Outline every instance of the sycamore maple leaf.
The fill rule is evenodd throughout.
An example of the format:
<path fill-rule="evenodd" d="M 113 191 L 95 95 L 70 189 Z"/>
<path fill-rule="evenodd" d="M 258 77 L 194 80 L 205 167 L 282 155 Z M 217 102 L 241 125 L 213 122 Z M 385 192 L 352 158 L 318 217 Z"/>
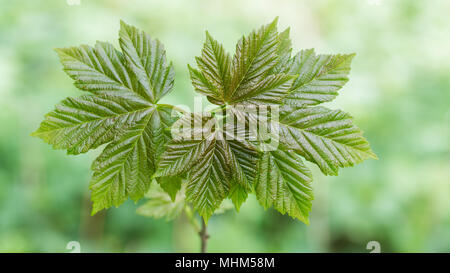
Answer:
<path fill-rule="evenodd" d="M 55 110 L 47 114 L 37 131 L 33 133 L 57 149 L 65 149 L 70 154 L 84 153 L 101 145 L 107 144 L 103 151 L 92 164 L 93 176 L 90 185 L 92 193 L 93 213 L 113 205 L 118 206 L 128 199 L 138 200 L 147 192 L 156 168 L 156 160 L 163 151 L 165 143 L 170 139 L 170 135 L 165 129 L 173 123 L 175 118 L 171 116 L 172 108 L 156 103 L 173 88 L 174 72 L 172 64 L 167 64 L 163 45 L 157 40 L 152 40 L 148 35 L 121 21 L 120 38 L 120 52 L 110 44 L 98 41 L 95 47 L 85 46 L 56 49 L 65 71 L 75 82 L 75 86 L 91 94 L 73 98 L 67 98 L 57 105 Z"/>
<path fill-rule="evenodd" d="M 255 193 L 258 200 L 266 208 L 273 207 L 282 213 L 286 213 L 307 223 L 313 197 L 311 185 L 312 177 L 302 158 L 317 164 L 324 174 L 337 176 L 338 168 L 352 166 L 368 158 L 376 158 L 360 129 L 353 124 L 350 115 L 339 110 L 333 110 L 315 105 L 333 100 L 348 79 L 350 64 L 354 54 L 316 55 L 313 50 L 303 50 L 291 57 L 291 43 L 288 29 L 278 34 L 275 21 L 239 40 L 233 59 L 207 31 L 202 56 L 196 58 L 198 68 L 189 67 L 192 83 L 196 91 L 206 96 L 210 102 L 219 105 L 228 110 L 228 119 L 234 118 L 241 121 L 247 127 L 261 119 L 261 106 L 274 105 L 280 108 L 276 119 L 270 116 L 266 118 L 270 128 L 279 134 L 279 145 L 271 151 L 257 151 L 251 156 L 255 160 L 245 162 L 237 157 L 215 162 L 203 159 L 211 153 L 220 159 L 222 155 L 227 159 L 225 147 L 212 153 L 209 146 L 203 146 L 207 139 L 198 140 L 198 146 L 189 146 L 196 152 L 186 151 L 190 156 L 185 169 L 224 169 L 224 165 L 234 173 L 245 169 L 249 174 L 245 183 L 234 183 L 235 179 L 216 177 L 217 172 L 206 173 L 201 177 L 210 183 L 198 185 L 196 180 L 189 180 L 197 185 L 191 194 L 194 206 L 206 220 L 212 212 L 228 194 L 238 209 L 249 193 Z M 184 154 L 175 155 L 168 150 L 162 155 L 163 163 L 179 160 Z M 188 148 L 188 142 L 169 143 L 169 147 L 176 144 L 171 151 L 179 151 L 180 146 Z M 243 105 L 254 105 L 258 110 L 254 112 L 244 112 L 239 109 Z M 254 132 L 256 141 L 249 141 L 258 149 L 258 142 L 263 142 L 258 132 Z M 256 166 L 249 162 L 257 162 Z M 222 164 L 222 168 L 216 167 Z"/>
<path fill-rule="evenodd" d="M 201 57 L 196 58 L 198 69 L 189 66 L 192 82 L 197 92 L 207 96 L 208 100 L 219 105 L 253 104 L 251 105 L 280 103 L 289 90 L 295 77 L 284 73 L 268 74 L 277 61 L 278 35 L 275 21 L 243 38 L 239 41 L 233 58 L 225 52 L 224 48 L 207 33 L 205 42 Z M 230 197 L 238 209 L 252 190 L 252 184 L 256 171 L 256 161 L 258 153 L 250 143 L 234 140 L 230 141 L 225 136 L 226 132 L 219 130 L 203 136 L 198 140 L 187 139 L 175 140 L 169 142 L 166 152 L 162 154 L 160 164 L 156 176 L 175 176 L 181 174 L 188 173 L 188 182 L 186 198 L 206 221 L 226 197 Z M 214 121 L 217 117 L 211 117 Z"/>

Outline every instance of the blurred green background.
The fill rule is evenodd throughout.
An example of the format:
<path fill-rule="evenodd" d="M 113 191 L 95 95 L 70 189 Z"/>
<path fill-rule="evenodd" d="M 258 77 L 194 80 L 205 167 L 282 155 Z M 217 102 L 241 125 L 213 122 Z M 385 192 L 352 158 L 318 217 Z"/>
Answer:
<path fill-rule="evenodd" d="M 135 213 L 136 205 L 129 201 L 119 208 L 91 217 L 88 185 L 90 177 L 90 163 L 100 151 L 70 157 L 60 150 L 56 151 L 38 139 L 29 136 L 38 126 L 44 114 L 65 97 L 81 95 L 62 70 L 53 48 L 84 44 L 94 44 L 97 39 L 117 44 L 120 18 L 142 29 L 165 44 L 168 56 L 175 64 L 176 76 L 175 88 L 165 101 L 174 104 L 192 104 L 194 94 L 186 67 L 200 53 L 206 29 L 232 53 L 239 37 L 280 15 L 279 29 L 290 26 L 295 50 L 314 47 L 318 53 L 356 53 L 349 81 L 331 107 L 339 107 L 352 114 L 380 159 L 367 161 L 355 167 L 341 170 L 339 177 L 325 177 L 313 165 L 315 196 L 310 227 L 272 210 L 265 211 L 252 196 L 239 212 L 231 211 L 211 218 L 209 226 L 210 238 L 209 252 L 366 252 L 367 241 L 379 241 L 383 252 L 450 252 L 450 111 L 450 1 L 374 0 L 335 0 L 325 1 L 273 0 L 166 0 L 162 1 L 126 0 L 81 1 L 80 5 L 69 5 L 73 0 L 46 1 L 0 0 L 0 252 L 66 252 L 66 244 L 73 240 L 81 242 L 81 251 L 104 252 L 170 252 L 199 251 L 199 240 L 185 218 L 170 222 L 143 217 Z"/>

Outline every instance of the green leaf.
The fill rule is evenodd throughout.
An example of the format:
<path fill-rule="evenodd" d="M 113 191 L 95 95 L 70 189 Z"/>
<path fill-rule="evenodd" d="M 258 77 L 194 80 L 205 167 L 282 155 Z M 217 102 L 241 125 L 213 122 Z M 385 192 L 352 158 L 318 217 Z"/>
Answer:
<path fill-rule="evenodd" d="M 329 175 L 337 175 L 339 167 L 349 167 L 370 158 L 377 158 L 370 148 L 368 141 L 363 136 L 363 132 L 356 126 L 352 123 L 352 117 L 348 114 L 339 110 L 331 110 L 324 107 L 312 107 L 304 108 L 297 106 L 284 105 L 280 108 L 279 119 L 274 119 L 259 115 L 260 110 L 247 112 L 242 110 L 237 107 L 231 108 L 232 112 L 240 122 L 245 124 L 247 129 L 249 123 L 257 124 L 259 119 L 264 121 L 270 132 L 266 132 L 262 130 L 255 131 L 247 130 L 248 137 L 256 139 L 258 147 L 264 145 L 267 135 L 272 136 L 269 141 L 279 138 L 279 145 L 266 145 L 270 150 L 277 149 L 295 150 L 307 160 L 317 164 L 323 173 Z"/>
<path fill-rule="evenodd" d="M 233 61 L 231 87 L 231 91 L 230 95 L 232 100 L 234 99 L 235 93 L 241 96 L 245 94 L 248 89 L 256 83 L 264 79 L 267 73 L 276 63 L 277 57 L 276 53 L 278 45 L 277 20 L 276 18 L 272 23 L 262 27 L 257 31 L 253 31 L 249 36 L 240 39 L 236 47 L 236 52 Z"/>
<path fill-rule="evenodd" d="M 288 96 L 283 100 L 287 104 L 301 106 L 315 105 L 333 100 L 338 94 L 338 90 L 341 89 L 348 80 L 348 76 L 350 69 L 351 62 L 355 54 L 319 55 L 315 55 L 313 49 L 302 50 L 287 63 L 283 72 L 293 75 L 299 75 L 292 86 Z"/>
<path fill-rule="evenodd" d="M 153 169 L 156 170 L 157 166 L 157 162 L 159 158 L 164 151 L 165 150 L 165 146 L 172 138 L 170 130 L 168 130 L 178 118 L 172 108 L 166 106 L 156 105 L 156 110 L 151 115 L 149 122 L 147 126 L 149 139 L 151 144 L 149 147 L 151 152 L 148 155 L 153 165 Z"/>
<path fill-rule="evenodd" d="M 211 83 L 200 70 L 195 69 L 188 65 L 188 67 L 190 74 L 192 84 L 197 92 L 203 95 L 207 96 L 207 97 L 212 103 L 217 104 L 223 104 L 223 99 L 220 97 L 222 96 Z"/>
<path fill-rule="evenodd" d="M 288 31 L 279 36 L 276 28 L 277 18 L 271 24 L 264 26 L 257 31 L 253 31 L 249 36 L 243 38 L 238 42 L 233 60 L 220 44 L 216 41 L 207 33 L 205 42 L 201 57 L 196 58 L 198 69 L 188 66 L 193 86 L 197 92 L 207 96 L 208 100 L 215 104 L 222 105 L 226 103 L 233 104 L 244 102 L 254 104 L 262 103 L 267 104 L 279 104 L 288 93 L 295 77 L 284 74 L 278 74 L 268 75 L 272 68 L 278 63 L 277 58 L 277 53 L 284 54 L 289 51 L 290 43 L 288 35 Z M 284 58 L 289 59 L 290 52 L 288 56 Z"/>
<path fill-rule="evenodd" d="M 211 116 L 206 116 L 195 114 L 185 116 L 179 119 L 176 124 L 182 124 L 187 126 L 188 133 L 185 138 L 175 139 L 168 143 L 166 150 L 161 157 L 159 164 L 159 169 L 154 176 L 172 176 L 189 173 L 187 193 L 187 199 L 192 202 L 195 209 L 207 220 L 218 207 L 224 198 L 228 196 L 231 180 L 242 185 L 246 189 L 250 189 L 253 178 L 255 174 L 257 152 L 249 146 L 234 140 L 226 140 L 223 130 L 214 126 L 214 130 L 210 130 L 218 121 Z M 202 126 L 199 130 L 191 126 L 197 122 Z M 196 136 L 201 139 L 191 139 Z"/>
<path fill-rule="evenodd" d="M 113 93 L 117 91 L 129 91 L 141 94 L 141 87 L 135 76 L 128 69 L 121 52 L 117 51 L 111 44 L 102 42 L 97 42 L 95 48 L 85 45 L 79 47 L 61 48 L 55 50 L 58 54 L 65 71 L 71 78 L 75 80 L 75 86 L 84 91 L 88 91 L 95 94 L 106 93 Z"/>
<path fill-rule="evenodd" d="M 179 127 L 181 131 L 171 128 L 176 137 L 167 144 L 165 148 L 165 152 L 162 154 L 158 163 L 158 169 L 154 176 L 156 177 L 173 176 L 181 175 L 187 173 L 192 167 L 210 147 L 212 144 L 213 133 L 205 131 L 205 125 L 212 120 L 212 117 L 206 113 L 202 113 L 198 114 L 189 114 L 182 117 L 172 125 L 175 127 Z M 198 130 L 195 128 L 199 127 Z"/>
<path fill-rule="evenodd" d="M 366 159 L 377 157 L 371 150 L 368 141 L 362 136 L 362 132 L 357 126 L 353 125 L 352 118 L 349 114 L 339 110 L 331 110 L 324 107 L 302 108 L 295 106 L 284 106 L 280 114 L 279 129 L 280 127 L 280 142 L 290 149 L 296 150 L 306 159 L 318 165 L 324 174 L 337 175 L 339 167 L 349 167 L 361 162 Z"/>
<path fill-rule="evenodd" d="M 277 50 L 278 59 L 276 64 L 272 69 L 271 74 L 285 73 L 285 68 L 290 60 L 291 56 L 292 48 L 291 49 L 292 44 L 291 40 L 289 36 L 290 32 L 290 30 L 288 27 L 285 31 L 281 32 L 278 36 L 279 44 Z"/>
<path fill-rule="evenodd" d="M 230 103 L 238 103 L 243 102 L 253 104 L 279 104 L 282 100 L 288 93 L 294 80 L 297 77 L 284 74 L 277 74 L 275 75 L 269 75 L 260 81 L 254 83 L 246 89 L 240 89 L 235 93 L 234 97 Z"/>
<path fill-rule="evenodd" d="M 249 190 L 245 187 L 238 183 L 234 181 L 231 181 L 231 185 L 229 195 L 229 197 L 234 205 L 237 211 L 239 212 L 240 208 L 244 202 L 245 202 L 248 197 Z"/>
<path fill-rule="evenodd" d="M 258 153 L 255 148 L 249 145 L 239 141 L 235 140 L 227 140 L 227 148 L 226 153 L 228 164 L 232 170 L 232 174 L 234 181 L 241 185 L 245 189 L 250 189 L 256 174 L 256 164 L 258 156 Z"/>
<path fill-rule="evenodd" d="M 134 27 L 121 21 L 121 28 L 119 33 L 120 39 L 119 38 L 120 45 L 128 64 L 143 87 L 145 92 L 140 94 L 152 102 L 155 103 L 172 89 L 174 81 L 174 70 L 172 64 L 167 65 L 164 47 L 158 40 L 152 40 L 150 36 Z"/>
<path fill-rule="evenodd" d="M 56 149 L 67 149 L 69 154 L 77 154 L 86 152 L 108 142 L 112 141 L 119 135 L 121 131 L 134 126 L 147 116 L 153 110 L 151 104 L 130 92 L 117 92 L 113 94 L 100 94 L 97 96 L 84 96 L 76 98 L 67 98 L 57 105 L 55 110 L 47 114 L 45 119 L 41 124 L 38 130 L 31 135 L 39 137 L 51 145 Z"/>
<path fill-rule="evenodd" d="M 228 164 L 231 171 L 230 189 L 229 196 L 235 206 L 236 210 L 239 211 L 241 205 L 244 203 L 248 196 L 248 194 L 251 190 L 255 175 L 256 177 L 258 153 L 255 147 L 246 142 L 241 142 L 235 139 L 227 140 L 226 156 L 228 159 Z"/>
<path fill-rule="evenodd" d="M 173 66 L 166 64 L 165 52 L 160 42 L 151 40 L 146 34 L 122 22 L 120 36 L 120 44 L 124 53 L 117 50 L 110 44 L 98 41 L 95 48 L 84 45 L 70 48 L 56 49 L 66 73 L 72 78 L 79 89 L 90 92 L 91 95 L 66 99 L 56 106 L 55 110 L 47 114 L 39 129 L 32 134 L 41 138 L 58 149 L 66 149 L 69 154 L 79 154 L 98 147 L 103 144 L 107 144 L 100 156 L 92 163 L 94 173 L 90 185 L 92 193 L 93 213 L 111 206 L 118 206 L 129 198 L 136 201 L 142 197 L 148 189 L 153 175 L 156 169 L 156 162 L 164 150 L 164 145 L 172 138 L 168 129 L 178 117 L 172 115 L 172 107 L 154 104 L 165 94 L 170 91 L 173 85 Z"/>
<path fill-rule="evenodd" d="M 126 133 L 120 138 L 108 144 L 98 158 L 93 162 L 92 167 L 94 173 L 90 184 L 90 188 L 92 192 L 93 210 L 93 214 L 102 209 L 121 205 L 129 196 L 132 200 L 136 201 L 143 197 L 150 185 L 152 176 L 155 170 L 156 151 L 165 144 L 164 140 L 161 141 L 164 126 L 164 122 L 158 123 L 151 122 L 156 117 L 161 118 L 161 111 L 155 109 L 135 126 L 128 129 Z"/>
<path fill-rule="evenodd" d="M 149 200 L 137 209 L 137 213 L 144 216 L 156 218 L 164 218 L 167 220 L 173 220 L 182 213 L 185 206 L 185 191 L 184 187 L 178 192 L 173 200 L 167 195 L 159 185 L 153 184 L 150 189 L 146 196 Z"/>
<path fill-rule="evenodd" d="M 196 60 L 197 64 L 201 71 L 201 72 L 189 67 L 193 84 L 197 91 L 201 93 L 223 102 L 225 97 L 229 91 L 231 64 L 231 57 L 224 49 L 222 45 L 212 38 L 210 34 L 206 31 L 206 41 L 203 48 L 201 57 L 197 57 Z M 207 90 L 204 90 L 204 86 L 207 86 Z M 202 82 L 199 85 L 198 81 Z M 197 74 L 201 75 L 196 76 Z"/>
<path fill-rule="evenodd" d="M 180 177 L 173 176 L 169 177 L 157 177 L 156 179 L 163 190 L 169 195 L 173 202 L 174 200 L 175 202 L 175 198 L 178 192 L 181 188 L 182 180 L 184 180 Z"/>
<path fill-rule="evenodd" d="M 216 132 L 215 138 L 211 140 L 207 150 L 202 155 L 198 162 L 193 167 L 189 174 L 189 180 L 187 186 L 186 197 L 187 201 L 192 202 L 194 208 L 204 219 L 206 223 L 209 218 L 220 205 L 223 200 L 228 196 L 230 184 L 230 171 L 228 167 L 226 156 L 227 142 L 219 138 Z"/>
<path fill-rule="evenodd" d="M 168 145 L 159 162 L 159 169 L 154 176 L 173 176 L 188 173 L 188 181 L 186 194 L 186 198 L 206 221 L 220 205 L 223 199 L 227 197 L 229 189 L 229 181 L 231 176 L 230 169 L 230 165 L 236 160 L 233 156 L 231 149 L 227 142 L 224 138 L 221 130 L 215 131 L 215 127 L 208 127 L 214 125 L 217 121 L 211 115 L 195 114 L 189 114 L 179 119 L 174 125 L 185 125 L 188 134 L 183 135 L 180 139 L 174 138 Z"/>
<path fill-rule="evenodd" d="M 161 157 L 159 164 L 159 168 L 155 174 L 155 177 L 174 176 L 186 173 L 194 165 L 210 146 L 211 142 L 205 139 L 203 140 L 187 140 L 173 141 L 169 143 L 166 147 L 166 151 Z"/>
<path fill-rule="evenodd" d="M 312 176 L 309 170 L 303 163 L 299 156 L 292 152 L 278 150 L 264 153 L 259 161 L 259 167 L 257 176 L 255 182 L 255 190 L 257 199 L 265 209 L 272 207 L 272 206 L 282 214 L 286 213 L 292 217 L 300 220 L 308 224 L 309 223 L 308 216 L 311 209 L 311 202 L 313 199 L 313 195 L 311 186 Z"/>

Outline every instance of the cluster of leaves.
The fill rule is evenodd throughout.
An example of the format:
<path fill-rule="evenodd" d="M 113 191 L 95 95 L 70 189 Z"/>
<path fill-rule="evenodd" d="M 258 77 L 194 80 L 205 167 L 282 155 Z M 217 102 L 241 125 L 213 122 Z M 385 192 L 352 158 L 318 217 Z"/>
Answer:
<path fill-rule="evenodd" d="M 173 114 L 175 107 L 157 102 L 173 88 L 174 74 L 172 65 L 167 63 L 163 45 L 136 28 L 122 22 L 119 34 L 121 52 L 108 43 L 98 42 L 95 47 L 83 46 L 57 50 L 65 71 L 74 80 L 76 87 L 91 94 L 75 98 L 68 98 L 57 105 L 55 110 L 47 114 L 39 129 L 34 134 L 58 149 L 66 149 L 69 154 L 79 154 L 107 143 L 102 153 L 92 164 L 93 176 L 90 186 L 92 193 L 93 213 L 112 206 L 118 206 L 129 198 L 138 201 L 148 191 L 152 180 L 156 180 L 162 190 L 169 194 L 165 198 L 153 192 L 147 195 L 150 199 L 140 213 L 159 216 L 169 212 L 176 216 L 188 204 L 206 220 L 218 209 L 225 199 L 230 199 L 238 210 L 249 194 L 254 193 L 264 208 L 273 207 L 277 210 L 307 223 L 313 195 L 311 186 L 312 176 L 302 159 L 314 162 L 325 175 L 337 175 L 338 168 L 352 166 L 368 158 L 376 158 L 359 128 L 353 125 L 351 116 L 339 110 L 332 110 L 316 105 L 333 100 L 347 80 L 353 55 L 316 55 L 312 49 L 302 51 L 292 56 L 289 28 L 279 34 L 276 20 L 239 40 L 233 58 L 207 33 L 201 56 L 196 58 L 197 68 L 189 66 L 192 83 L 196 91 L 218 106 L 219 112 Z M 214 127 L 210 130 L 201 129 L 200 135 L 193 126 L 188 134 L 200 137 L 174 138 L 169 128 L 176 123 L 192 124 L 192 120 L 205 124 L 210 122 L 217 123 L 221 120 L 240 120 L 246 123 L 261 119 L 259 112 L 247 113 L 240 111 L 242 105 L 263 106 L 276 106 L 280 109 L 279 118 L 266 121 L 279 132 L 279 146 L 269 151 L 261 148 L 265 141 L 257 135 L 255 139 L 228 138 L 239 128 Z M 158 212 L 158 204 L 167 206 Z"/>

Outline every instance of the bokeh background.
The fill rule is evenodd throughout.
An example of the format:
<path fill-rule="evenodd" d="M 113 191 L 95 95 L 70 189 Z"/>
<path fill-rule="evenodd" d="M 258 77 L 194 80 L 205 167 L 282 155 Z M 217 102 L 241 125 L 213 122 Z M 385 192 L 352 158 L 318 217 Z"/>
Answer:
<path fill-rule="evenodd" d="M 64 151 L 56 151 L 38 139 L 29 136 L 53 105 L 68 96 L 81 95 L 62 70 L 53 48 L 84 44 L 94 44 L 97 39 L 117 44 L 120 18 L 142 29 L 165 44 L 168 56 L 175 64 L 176 76 L 175 89 L 164 101 L 175 104 L 192 104 L 194 95 L 186 68 L 200 52 L 206 29 L 232 53 L 235 43 L 241 36 L 279 16 L 279 29 L 290 26 L 294 49 L 312 48 L 321 53 L 356 53 L 349 81 L 331 107 L 339 107 L 352 114 L 379 157 L 378 161 L 370 160 L 351 168 L 341 170 L 339 177 L 325 177 L 313 165 L 315 196 L 310 227 L 272 210 L 265 211 L 252 196 L 239 212 L 231 211 L 211 218 L 209 227 L 210 237 L 209 252 L 368 252 L 365 245 L 370 241 L 379 241 L 382 252 L 450 252 L 450 44 L 450 1 L 376 0 L 331 0 L 327 1 L 273 0 L 166 0 L 162 1 L 127 0 L 80 1 L 80 5 L 68 5 L 78 0 L 43 1 L 0 0 L 0 252 L 67 252 L 66 244 L 73 240 L 81 242 L 81 251 L 104 252 L 170 252 L 199 251 L 199 239 L 184 217 L 171 222 L 136 215 L 136 205 L 130 201 L 121 206 L 91 217 L 88 185 L 91 173 L 88 167 L 99 151 L 77 156 L 67 156 Z"/>

